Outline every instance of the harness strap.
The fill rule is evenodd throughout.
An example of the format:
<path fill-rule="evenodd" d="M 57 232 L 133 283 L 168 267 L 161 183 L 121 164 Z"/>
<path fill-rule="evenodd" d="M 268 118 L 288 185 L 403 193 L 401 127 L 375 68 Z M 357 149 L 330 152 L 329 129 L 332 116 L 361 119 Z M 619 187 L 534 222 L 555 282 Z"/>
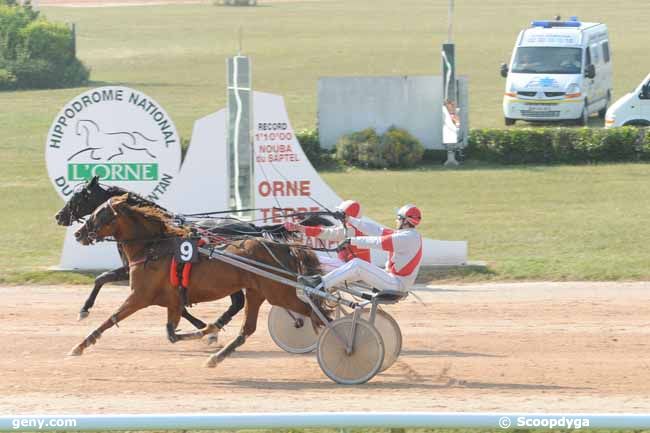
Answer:
<path fill-rule="evenodd" d="M 183 288 L 187 288 L 189 285 L 190 276 L 192 268 L 192 263 L 185 263 L 182 272 L 182 284 Z"/>
<path fill-rule="evenodd" d="M 133 262 L 129 262 L 129 268 L 132 268 L 140 264 L 144 263 L 149 259 L 147 258 L 149 257 L 145 256 Z"/>
<path fill-rule="evenodd" d="M 178 267 L 178 263 L 175 257 L 172 257 L 171 263 L 170 266 L 170 282 L 173 287 L 178 287 L 180 283 L 178 273 L 177 271 Z"/>
<path fill-rule="evenodd" d="M 266 250 L 276 263 L 280 265 L 284 270 L 292 274 L 297 275 L 294 273 L 286 267 L 284 263 L 281 262 L 271 250 L 265 241 L 260 241 L 261 244 Z M 288 249 L 291 251 L 291 248 Z"/>

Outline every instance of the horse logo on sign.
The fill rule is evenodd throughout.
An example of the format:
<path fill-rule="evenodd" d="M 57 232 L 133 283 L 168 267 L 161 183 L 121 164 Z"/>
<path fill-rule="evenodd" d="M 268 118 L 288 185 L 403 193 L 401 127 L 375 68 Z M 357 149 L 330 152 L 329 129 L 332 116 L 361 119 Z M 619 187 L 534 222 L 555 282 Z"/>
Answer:
<path fill-rule="evenodd" d="M 85 153 L 90 152 L 90 159 L 97 161 L 102 160 L 110 161 L 116 158 L 121 159 L 128 158 L 129 151 L 143 152 L 152 159 L 157 158 L 146 146 L 158 141 L 150 138 L 139 132 L 103 132 L 98 124 L 92 120 L 88 119 L 80 119 L 76 125 L 76 134 L 83 137 L 85 146 L 84 148 L 72 154 L 68 159 L 69 162 L 76 157 Z"/>

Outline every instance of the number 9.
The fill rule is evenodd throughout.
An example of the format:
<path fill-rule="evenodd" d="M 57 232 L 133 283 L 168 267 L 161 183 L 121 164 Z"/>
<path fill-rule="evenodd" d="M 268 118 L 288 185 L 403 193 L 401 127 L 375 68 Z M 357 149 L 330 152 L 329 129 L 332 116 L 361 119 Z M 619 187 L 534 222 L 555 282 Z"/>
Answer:
<path fill-rule="evenodd" d="M 193 247 L 191 242 L 187 241 L 183 241 L 180 245 L 179 247 L 180 253 L 180 257 L 183 261 L 187 262 L 191 260 L 193 255 Z"/>

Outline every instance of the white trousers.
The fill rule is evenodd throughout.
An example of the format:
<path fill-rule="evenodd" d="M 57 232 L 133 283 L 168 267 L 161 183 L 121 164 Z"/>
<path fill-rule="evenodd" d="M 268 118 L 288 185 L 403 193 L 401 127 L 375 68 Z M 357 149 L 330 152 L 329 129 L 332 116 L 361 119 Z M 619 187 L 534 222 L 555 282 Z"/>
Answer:
<path fill-rule="evenodd" d="M 321 265 L 322 272 L 326 273 L 330 272 L 344 265 L 346 263 L 337 257 L 333 257 L 326 254 L 317 254 Z"/>
<path fill-rule="evenodd" d="M 406 291 L 399 278 L 361 259 L 355 258 L 338 268 L 326 274 L 322 278 L 325 288 L 330 288 L 345 281 L 349 282 L 362 281 L 380 290 Z"/>

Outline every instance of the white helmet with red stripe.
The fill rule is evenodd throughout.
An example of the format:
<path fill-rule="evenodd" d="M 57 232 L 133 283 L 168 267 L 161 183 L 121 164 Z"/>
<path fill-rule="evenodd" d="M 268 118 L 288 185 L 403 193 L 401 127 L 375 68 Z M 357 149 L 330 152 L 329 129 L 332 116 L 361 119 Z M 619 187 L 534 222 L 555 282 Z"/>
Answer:
<path fill-rule="evenodd" d="M 361 215 L 361 207 L 359 202 L 352 200 L 346 200 L 337 206 L 337 210 L 345 213 L 348 217 L 359 218 Z"/>
<path fill-rule="evenodd" d="M 398 210 L 397 214 L 398 218 L 405 220 L 413 226 L 417 226 L 421 220 L 421 211 L 414 204 L 408 204 L 403 206 Z"/>

